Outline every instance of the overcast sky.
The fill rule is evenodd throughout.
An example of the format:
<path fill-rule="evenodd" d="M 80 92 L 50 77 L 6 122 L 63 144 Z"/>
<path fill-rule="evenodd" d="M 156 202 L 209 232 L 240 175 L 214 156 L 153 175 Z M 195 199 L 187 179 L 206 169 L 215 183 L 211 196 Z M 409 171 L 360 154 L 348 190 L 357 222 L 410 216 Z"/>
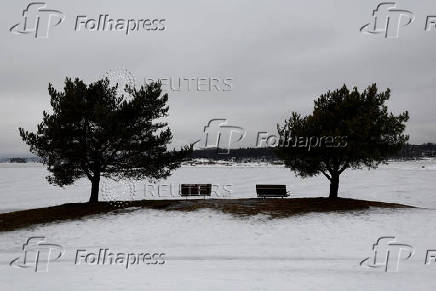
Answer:
<path fill-rule="evenodd" d="M 349 0 L 326 1 L 254 0 L 212 1 L 201 0 L 171 1 L 167 0 L 153 1 L 47 1 L 47 8 L 61 11 L 66 16 L 62 24 L 50 28 L 48 39 L 35 39 L 32 34 L 20 35 L 8 31 L 12 26 L 23 21 L 22 12 L 30 2 L 18 0 L 2 1 L 0 24 L 0 71 L 0 155 L 25 154 L 27 149 L 18 136 L 17 128 L 21 126 L 33 130 L 41 119 L 42 111 L 49 108 L 48 83 L 52 82 L 57 89 L 62 89 L 65 76 L 79 77 L 89 82 L 94 81 L 110 70 L 128 70 L 136 79 L 137 84 L 148 78 L 205 78 L 231 79 L 231 90 L 169 92 L 169 122 L 174 134 L 174 146 L 189 143 L 199 139 L 206 124 L 211 118 L 226 118 L 229 124 L 246 128 L 247 136 L 244 146 L 251 146 L 258 131 L 275 131 L 276 122 L 281 122 L 292 110 L 308 114 L 313 107 L 313 100 L 329 89 L 335 89 L 345 84 L 363 89 L 375 81 L 382 90 L 390 88 L 393 94 L 388 106 L 395 114 L 408 109 L 411 117 L 407 127 L 411 143 L 436 142 L 435 90 L 436 86 L 436 31 L 425 32 L 426 16 L 436 14 L 436 2 L 432 1 L 397 1 L 397 8 L 411 10 L 415 17 L 414 23 L 401 28 L 398 39 L 387 39 L 380 35 L 361 34 L 359 28 L 372 21 L 372 12 L 380 2 Z M 108 14 L 110 18 L 139 19 L 154 18 L 165 19 L 165 31 L 135 31 L 127 34 L 117 31 L 73 31 L 77 15 L 98 19 L 99 14 Z"/>

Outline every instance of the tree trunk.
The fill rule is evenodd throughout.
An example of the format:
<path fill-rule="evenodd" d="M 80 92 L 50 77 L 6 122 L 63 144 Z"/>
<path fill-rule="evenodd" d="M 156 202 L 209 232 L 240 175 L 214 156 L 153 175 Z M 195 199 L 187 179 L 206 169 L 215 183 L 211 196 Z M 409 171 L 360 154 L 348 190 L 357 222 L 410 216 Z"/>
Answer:
<path fill-rule="evenodd" d="M 339 173 L 333 173 L 335 174 L 331 174 L 330 185 L 330 191 L 329 198 L 332 199 L 337 199 L 338 197 L 339 179 Z"/>
<path fill-rule="evenodd" d="M 91 194 L 89 201 L 89 203 L 96 203 L 98 202 L 99 190 L 100 177 L 100 173 L 96 174 L 95 175 L 95 176 L 91 182 L 92 183 Z"/>

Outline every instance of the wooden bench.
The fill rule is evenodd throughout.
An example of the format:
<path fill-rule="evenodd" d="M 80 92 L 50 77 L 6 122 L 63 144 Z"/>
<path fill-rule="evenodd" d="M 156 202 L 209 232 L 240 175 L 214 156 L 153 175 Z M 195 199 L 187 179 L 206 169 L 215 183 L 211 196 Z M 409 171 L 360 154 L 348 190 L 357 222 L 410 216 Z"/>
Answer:
<path fill-rule="evenodd" d="M 256 185 L 256 189 L 257 195 L 260 198 L 272 198 L 279 197 L 283 198 L 285 197 L 289 197 L 289 193 L 286 190 L 286 185 L 270 185 L 263 184 L 259 185 Z"/>
<path fill-rule="evenodd" d="M 203 196 L 204 198 L 207 196 L 211 196 L 212 188 L 212 184 L 181 184 L 180 191 L 180 196 L 182 197 L 199 196 Z"/>

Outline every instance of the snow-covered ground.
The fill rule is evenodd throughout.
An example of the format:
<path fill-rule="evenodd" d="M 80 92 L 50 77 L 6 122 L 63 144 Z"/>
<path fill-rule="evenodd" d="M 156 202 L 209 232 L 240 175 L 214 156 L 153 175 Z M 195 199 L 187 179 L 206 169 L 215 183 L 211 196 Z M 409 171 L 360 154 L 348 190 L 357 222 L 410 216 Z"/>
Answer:
<path fill-rule="evenodd" d="M 167 180 L 152 183 L 147 181 L 124 182 L 102 181 L 100 198 L 121 200 L 130 199 L 168 199 L 177 198 L 178 185 L 182 183 L 210 183 L 214 185 L 214 196 L 230 198 L 251 198 L 256 197 L 255 184 L 286 184 L 293 197 L 314 197 L 327 196 L 329 189 L 328 180 L 322 175 L 315 177 L 303 179 L 295 176 L 293 172 L 281 166 L 267 166 L 260 164 L 244 164 L 231 166 L 185 166 L 177 170 Z M 436 208 L 436 198 L 435 194 L 436 182 L 436 160 L 429 159 L 406 162 L 393 162 L 374 170 L 347 170 L 341 175 L 340 190 L 341 197 L 401 203 L 428 208 Z M 49 175 L 42 164 L 0 164 L 0 213 L 21 209 L 51 206 L 71 202 L 84 202 L 89 199 L 90 189 L 90 183 L 85 179 L 78 181 L 75 185 L 62 188 L 48 184 L 44 177 Z"/>
<path fill-rule="evenodd" d="M 436 250 L 436 192 L 436 160 L 412 162 L 395 162 L 375 170 L 347 171 L 342 178 L 340 196 L 403 203 L 430 209 L 375 209 L 345 213 L 309 214 L 284 219 L 272 220 L 262 216 L 241 219 L 210 210 L 203 210 L 191 213 L 144 210 L 129 211 L 19 230 L 0 234 L 0 290 L 247 290 L 434 290 L 433 278 L 436 274 L 436 263 L 425 265 L 426 250 Z M 297 178 L 286 169 L 279 167 L 211 167 L 185 167 L 176 171 L 172 177 L 161 184 L 194 183 L 233 184 L 231 197 L 255 197 L 255 183 L 284 183 L 295 197 L 327 196 L 328 184 L 324 177 L 305 179 Z M 87 201 L 89 186 L 86 180 L 64 190 L 48 185 L 43 179 L 47 172 L 40 165 L 23 166 L 0 165 L 0 207 L 3 211 L 39 207 L 74 201 Z M 22 255 L 22 246 L 30 236 L 46 236 L 48 242 L 63 245 L 66 254 L 59 260 L 50 264 L 48 273 L 8 266 L 11 260 Z M 372 246 L 380 236 L 395 236 L 399 242 L 413 246 L 415 253 L 412 259 L 401 261 L 398 272 L 384 272 L 380 269 L 366 268 L 359 265 L 360 261 L 372 255 Z M 77 249 L 96 252 L 101 248 L 108 248 L 113 252 L 141 253 L 150 252 L 165 253 L 165 264 L 155 265 L 136 264 L 127 269 L 121 265 L 74 265 Z M 145 194 L 143 182 L 136 182 L 135 187 L 135 199 Z M 117 187 L 107 182 L 106 188 L 113 191 Z"/>

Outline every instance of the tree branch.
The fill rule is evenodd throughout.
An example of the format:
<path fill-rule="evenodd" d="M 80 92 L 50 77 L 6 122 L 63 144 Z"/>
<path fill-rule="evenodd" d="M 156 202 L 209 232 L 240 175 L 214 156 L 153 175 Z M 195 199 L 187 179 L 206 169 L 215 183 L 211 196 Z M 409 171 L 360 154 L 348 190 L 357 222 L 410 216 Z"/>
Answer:
<path fill-rule="evenodd" d="M 322 173 L 323 174 L 330 180 L 331 180 L 331 176 L 327 174 L 324 170 L 320 170 Z"/>

